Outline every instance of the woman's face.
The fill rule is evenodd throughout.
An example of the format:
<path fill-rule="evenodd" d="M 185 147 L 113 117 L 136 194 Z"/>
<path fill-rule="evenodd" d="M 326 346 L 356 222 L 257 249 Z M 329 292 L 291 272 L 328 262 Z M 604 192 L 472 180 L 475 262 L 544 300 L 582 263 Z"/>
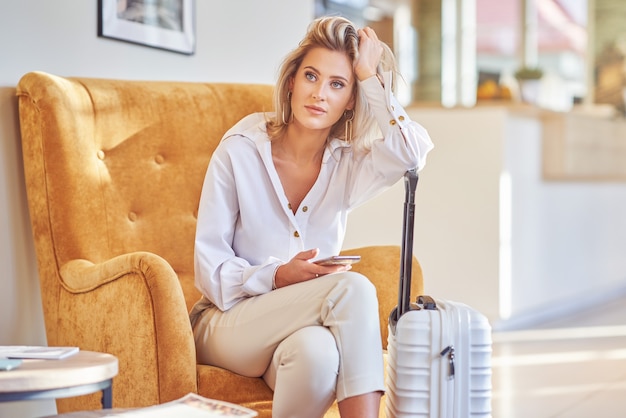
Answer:
<path fill-rule="evenodd" d="M 294 122 L 306 128 L 316 130 L 329 130 L 341 117 L 346 109 L 352 109 L 354 105 L 353 93 L 355 80 L 352 63 L 344 53 L 320 47 L 311 50 L 306 54 L 299 68 L 290 83 L 290 89 L 292 93 L 291 106 L 294 117 Z"/>

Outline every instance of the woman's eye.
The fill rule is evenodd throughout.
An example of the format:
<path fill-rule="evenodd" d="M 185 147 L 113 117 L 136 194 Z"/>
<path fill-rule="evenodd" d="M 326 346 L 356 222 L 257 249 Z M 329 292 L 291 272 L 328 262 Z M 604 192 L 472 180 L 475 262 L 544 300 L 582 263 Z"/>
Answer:
<path fill-rule="evenodd" d="M 332 87 L 337 89 L 345 87 L 343 86 L 345 85 L 341 82 L 337 81 L 333 81 L 331 84 Z"/>
<path fill-rule="evenodd" d="M 315 81 L 316 79 L 316 78 L 315 74 L 308 72 L 306 74 L 305 72 L 305 77 L 310 81 Z"/>

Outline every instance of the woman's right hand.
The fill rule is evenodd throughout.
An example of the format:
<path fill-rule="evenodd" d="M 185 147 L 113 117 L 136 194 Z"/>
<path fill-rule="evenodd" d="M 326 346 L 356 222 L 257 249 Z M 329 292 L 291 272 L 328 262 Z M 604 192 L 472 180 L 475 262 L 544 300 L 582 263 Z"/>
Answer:
<path fill-rule="evenodd" d="M 360 81 L 362 81 L 377 74 L 377 68 L 381 60 L 383 53 L 383 46 L 376 33 L 372 28 L 367 27 L 358 30 L 359 42 L 359 53 L 357 58 L 354 63 L 354 68 L 355 74 Z"/>
<path fill-rule="evenodd" d="M 347 271 L 351 269 L 351 265 L 340 265 L 322 266 L 311 262 L 311 260 L 317 257 L 319 253 L 319 249 L 311 249 L 296 254 L 289 262 L 278 267 L 275 274 L 274 282 L 275 288 L 281 288 L 293 284 L 314 279 L 323 275 L 338 272 Z"/>

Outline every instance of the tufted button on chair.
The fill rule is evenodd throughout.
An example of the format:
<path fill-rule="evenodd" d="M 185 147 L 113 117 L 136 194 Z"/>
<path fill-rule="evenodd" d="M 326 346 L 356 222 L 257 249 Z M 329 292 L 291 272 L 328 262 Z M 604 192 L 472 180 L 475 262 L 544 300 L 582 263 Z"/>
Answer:
<path fill-rule="evenodd" d="M 84 350 L 107 352 L 118 357 L 120 371 L 113 384 L 113 407 L 143 407 L 176 399 L 189 392 L 237 403 L 259 411 L 259 417 L 270 417 L 272 393 L 261 378 L 247 378 L 216 367 L 197 364 L 188 311 L 200 295 L 194 287 L 193 252 L 197 210 L 204 174 L 212 153 L 224 132 L 243 116 L 256 111 L 271 111 L 272 86 L 261 85 L 111 80 L 61 77 L 34 71 L 23 76 L 17 87 L 26 188 L 37 258 L 48 345 L 75 345 Z M 369 277 L 377 287 L 380 303 L 381 331 L 386 342 L 387 316 L 396 303 L 399 256 L 398 246 L 362 248 L 345 252 L 361 254 L 364 260 L 353 268 Z M 99 394 L 58 400 L 59 413 L 99 408 Z M 422 292 L 421 270 L 415 260 L 413 294 Z M 338 416 L 336 406 L 326 416 Z"/>

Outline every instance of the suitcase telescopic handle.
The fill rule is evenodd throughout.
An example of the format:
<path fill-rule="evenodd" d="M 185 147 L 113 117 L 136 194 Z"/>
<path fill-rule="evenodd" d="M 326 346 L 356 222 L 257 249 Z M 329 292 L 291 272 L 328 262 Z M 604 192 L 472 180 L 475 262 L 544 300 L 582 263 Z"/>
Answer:
<path fill-rule="evenodd" d="M 404 176 L 405 192 L 401 254 L 399 297 L 397 314 L 396 318 L 398 319 L 406 312 L 410 309 L 410 299 L 413 251 L 414 229 L 415 205 L 415 192 L 418 181 L 417 169 L 407 170 Z"/>

